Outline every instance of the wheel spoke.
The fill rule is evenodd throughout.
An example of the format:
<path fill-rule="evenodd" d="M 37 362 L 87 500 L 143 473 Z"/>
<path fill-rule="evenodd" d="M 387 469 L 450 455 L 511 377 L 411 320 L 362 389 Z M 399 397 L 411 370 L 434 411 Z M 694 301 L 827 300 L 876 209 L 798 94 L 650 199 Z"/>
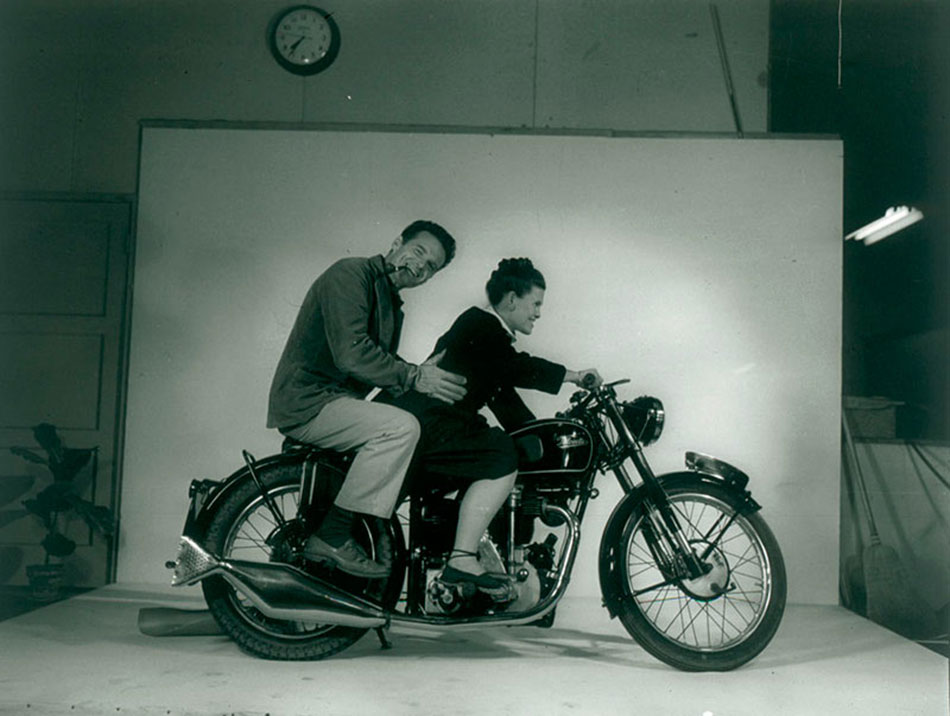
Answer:
<path fill-rule="evenodd" d="M 678 640 L 689 630 L 702 612 L 702 607 L 700 607 L 699 611 L 698 611 L 674 638 Z M 683 605 L 677 615 L 677 616 L 682 624 L 683 619 L 682 614 L 688 611 L 691 604 L 690 600 L 684 599 Z"/>
<path fill-rule="evenodd" d="M 256 524 L 252 524 L 249 520 L 246 524 L 246 527 L 254 532 L 258 536 L 256 541 L 262 548 L 266 543 L 267 535 L 262 532 L 260 528 Z M 245 535 L 245 539 L 253 540 L 253 538 Z M 272 523 L 270 524 L 274 525 L 277 523 Z M 268 534 L 270 531 L 268 529 Z"/>
<path fill-rule="evenodd" d="M 661 588 L 667 586 L 671 586 L 673 583 L 667 579 L 666 581 L 660 582 L 647 587 L 636 590 L 633 594 L 635 596 L 639 596 Z"/>
<path fill-rule="evenodd" d="M 671 585 L 665 585 L 665 589 L 661 594 L 655 595 L 646 606 L 646 612 L 653 608 L 658 612 L 662 609 L 665 601 L 678 601 L 680 597 L 677 589 Z"/>
<path fill-rule="evenodd" d="M 736 633 L 741 633 L 742 628 L 738 626 L 732 621 L 730 619 L 726 613 L 727 608 L 730 604 L 729 600 L 722 600 L 722 608 L 720 616 L 721 616 L 723 627 L 723 634 L 725 634 L 725 625 L 728 624 L 734 628 Z"/>
<path fill-rule="evenodd" d="M 733 523 L 738 513 L 734 512 L 730 517 L 728 523 L 719 532 L 715 539 L 709 539 L 709 537 L 716 528 L 725 517 L 725 514 L 720 514 L 719 516 L 703 537 L 703 541 L 709 542 L 701 557 L 704 561 L 712 551 L 717 548 L 721 548 L 724 536 Z"/>
<path fill-rule="evenodd" d="M 267 540 L 279 526 L 263 498 L 259 497 L 248 505 L 232 526 L 223 557 L 247 558 L 252 561 L 270 561 L 274 546 L 268 544 Z M 310 622 L 275 620 L 265 616 L 239 591 L 234 591 L 233 598 L 235 605 L 245 618 L 255 624 L 255 628 L 279 637 L 311 638 L 335 627 Z M 288 484 L 272 490 L 270 496 L 274 504 L 283 515 L 297 515 L 297 484 Z"/>
<path fill-rule="evenodd" d="M 699 492 L 672 494 L 670 499 L 682 526 L 683 534 L 704 561 L 713 560 L 714 573 L 681 583 L 668 579 L 660 570 L 644 533 L 645 518 L 641 515 L 626 538 L 626 568 L 628 591 L 644 616 L 657 632 L 673 643 L 691 649 L 706 651 L 724 650 L 748 638 L 762 620 L 768 603 L 767 581 L 770 577 L 765 547 L 749 521 L 729 504 L 713 496 Z"/>

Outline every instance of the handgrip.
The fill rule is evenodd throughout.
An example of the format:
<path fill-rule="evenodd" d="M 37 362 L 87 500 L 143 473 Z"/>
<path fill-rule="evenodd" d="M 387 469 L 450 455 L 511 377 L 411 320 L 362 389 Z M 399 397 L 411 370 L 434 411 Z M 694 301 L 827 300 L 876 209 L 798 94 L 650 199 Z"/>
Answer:
<path fill-rule="evenodd" d="M 581 382 L 581 387 L 590 390 L 597 386 L 597 375 L 593 372 L 588 372 L 583 375 Z"/>

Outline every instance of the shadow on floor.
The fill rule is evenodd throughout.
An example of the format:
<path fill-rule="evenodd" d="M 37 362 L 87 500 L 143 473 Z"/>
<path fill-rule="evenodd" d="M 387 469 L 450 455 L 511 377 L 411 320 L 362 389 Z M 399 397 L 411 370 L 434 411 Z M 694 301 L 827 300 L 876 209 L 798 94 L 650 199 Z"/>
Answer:
<path fill-rule="evenodd" d="M 919 630 L 916 634 L 889 626 L 885 624 L 880 625 L 911 640 L 928 649 L 950 659 L 950 603 L 936 612 L 936 632 L 928 636 L 921 636 Z M 844 605 L 845 608 L 861 617 L 869 618 L 862 609 Z"/>
<path fill-rule="evenodd" d="M 24 586 L 0 586 L 0 622 L 72 597 L 90 591 L 90 588 L 63 588 L 56 597 L 50 599 L 39 599 L 34 596 L 30 587 Z"/>

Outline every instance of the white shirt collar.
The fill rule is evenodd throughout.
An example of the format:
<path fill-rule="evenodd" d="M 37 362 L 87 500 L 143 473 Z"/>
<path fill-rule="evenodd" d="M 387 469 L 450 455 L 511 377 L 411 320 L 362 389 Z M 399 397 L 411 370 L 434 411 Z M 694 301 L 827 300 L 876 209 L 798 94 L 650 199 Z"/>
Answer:
<path fill-rule="evenodd" d="M 511 337 L 514 342 L 517 338 L 515 332 L 511 329 L 501 316 L 495 311 L 494 307 L 489 304 L 488 306 L 476 306 L 480 309 L 495 316 L 503 328 Z"/>

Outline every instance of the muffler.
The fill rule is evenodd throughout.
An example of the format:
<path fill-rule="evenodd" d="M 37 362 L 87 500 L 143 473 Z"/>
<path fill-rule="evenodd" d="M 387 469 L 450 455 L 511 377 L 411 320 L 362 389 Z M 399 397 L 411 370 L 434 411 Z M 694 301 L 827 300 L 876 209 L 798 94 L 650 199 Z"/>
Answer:
<path fill-rule="evenodd" d="M 382 627 L 388 625 L 389 615 L 380 606 L 344 591 L 289 564 L 218 559 L 189 537 L 182 535 L 176 560 L 165 565 L 174 570 L 172 586 L 192 585 L 210 576 L 220 575 L 266 616 L 276 619 L 368 628 Z"/>

